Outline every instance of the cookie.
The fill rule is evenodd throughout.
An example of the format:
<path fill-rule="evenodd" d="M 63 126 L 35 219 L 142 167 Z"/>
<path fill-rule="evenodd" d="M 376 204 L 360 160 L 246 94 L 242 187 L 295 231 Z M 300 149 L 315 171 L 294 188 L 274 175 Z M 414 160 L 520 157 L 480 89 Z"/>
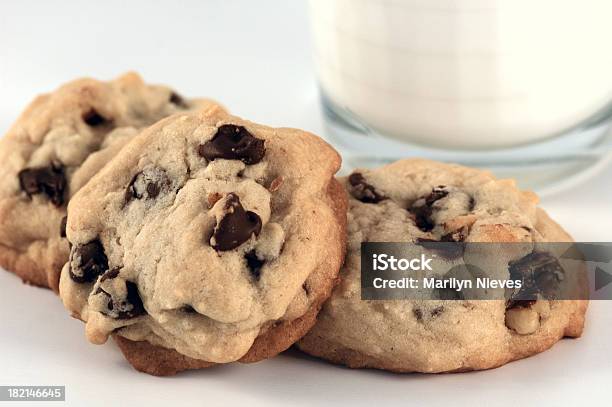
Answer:
<path fill-rule="evenodd" d="M 340 165 L 340 157 L 328 144 L 311 134 L 295 129 L 265 127 L 230 115 L 214 107 L 187 114 L 178 114 L 161 121 L 139 134 L 102 170 L 74 196 L 69 205 L 66 233 L 72 248 L 69 262 L 63 267 L 59 290 L 66 309 L 86 323 L 86 336 L 92 343 L 104 343 L 112 333 L 129 362 L 137 369 L 154 375 L 168 375 L 184 370 L 237 361 L 254 362 L 273 356 L 291 346 L 313 326 L 323 301 L 329 297 L 344 256 L 346 227 L 346 192 L 333 177 Z"/>
<path fill-rule="evenodd" d="M 375 368 L 398 372 L 452 372 L 487 369 L 546 350 L 563 337 L 580 337 L 588 301 L 551 301 L 545 300 L 517 302 L 498 300 L 461 301 L 435 300 L 361 301 L 360 272 L 360 242 L 464 241 L 471 242 L 570 242 L 572 238 L 537 206 L 538 199 L 534 193 L 519 191 L 512 180 L 498 180 L 485 171 L 422 160 L 402 160 L 375 170 L 357 170 L 342 181 L 349 193 L 348 234 L 347 259 L 340 273 L 341 281 L 319 314 L 317 324 L 298 344 L 300 349 L 312 355 L 354 368 Z M 525 263 L 534 259 L 522 258 Z"/>
<path fill-rule="evenodd" d="M 60 270 L 68 258 L 68 243 L 62 236 L 66 207 L 71 197 L 135 135 L 139 129 L 149 125 L 166 116 L 200 105 L 209 105 L 214 102 L 203 100 L 186 100 L 167 87 L 146 85 L 136 73 L 128 73 L 113 81 L 103 82 L 92 79 L 79 79 L 64 85 L 52 93 L 39 96 L 26 109 L 0 142 L 0 266 L 15 273 L 28 283 L 57 290 Z"/>

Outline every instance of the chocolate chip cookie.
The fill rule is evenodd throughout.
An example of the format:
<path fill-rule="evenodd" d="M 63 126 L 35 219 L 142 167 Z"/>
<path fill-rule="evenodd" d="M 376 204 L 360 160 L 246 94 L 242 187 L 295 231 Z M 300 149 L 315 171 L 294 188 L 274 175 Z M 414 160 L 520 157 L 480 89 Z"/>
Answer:
<path fill-rule="evenodd" d="M 0 266 L 15 273 L 28 283 L 57 290 L 60 270 L 68 258 L 68 243 L 62 236 L 66 206 L 72 195 L 108 161 L 116 155 L 123 145 L 137 133 L 137 129 L 147 126 L 168 115 L 186 110 L 194 106 L 213 103 L 205 100 L 186 100 L 167 87 L 146 85 L 136 73 L 128 73 L 113 81 L 103 82 L 92 79 L 80 79 L 64 85 L 52 93 L 39 96 L 25 110 L 0 143 Z"/>
<path fill-rule="evenodd" d="M 312 134 L 293 129 L 267 127 L 239 119 L 215 107 L 164 119 L 136 136 L 116 157 L 74 196 L 69 205 L 66 232 L 71 248 L 70 259 L 61 272 L 60 294 L 67 309 L 86 323 L 86 336 L 92 343 L 103 343 L 112 334 L 126 357 L 138 370 L 159 376 L 221 363 L 258 361 L 275 355 L 292 345 L 312 327 L 323 301 L 329 297 L 344 256 L 346 225 L 346 193 L 333 176 L 340 166 L 340 156 L 326 143 Z"/>
<path fill-rule="evenodd" d="M 570 242 L 572 238 L 541 209 L 537 207 L 537 197 L 532 193 L 518 190 L 513 181 L 496 179 L 488 173 L 479 170 L 421 160 L 402 160 L 375 170 L 357 170 L 342 181 L 349 193 L 348 238 L 347 259 L 340 273 L 341 281 L 321 311 L 316 326 L 297 344 L 302 350 L 312 355 L 355 368 L 376 368 L 399 372 L 445 372 L 487 369 L 543 351 L 563 337 L 578 337 L 582 333 L 587 302 L 564 300 L 511 301 L 497 300 L 420 300 L 370 301 L 360 300 L 360 246 L 362 242 L 524 242 L 527 249 L 535 242 Z M 508 263 L 511 272 L 550 260 L 539 255 L 530 254 Z"/>

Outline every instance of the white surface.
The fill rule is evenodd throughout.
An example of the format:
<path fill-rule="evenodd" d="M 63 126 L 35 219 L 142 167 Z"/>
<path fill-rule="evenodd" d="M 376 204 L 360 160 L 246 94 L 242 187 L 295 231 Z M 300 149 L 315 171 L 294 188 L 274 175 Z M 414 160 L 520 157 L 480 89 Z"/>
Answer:
<path fill-rule="evenodd" d="M 612 53 L 603 52 L 612 36 L 612 4 L 607 0 L 478 0 L 464 1 L 430 0 L 377 1 L 365 0 L 312 0 L 314 58 L 323 88 L 333 103 L 355 114 L 359 120 L 379 133 L 416 143 L 446 148 L 477 149 L 487 147 L 508 147 L 542 139 L 563 131 L 584 121 L 612 100 Z"/>
<path fill-rule="evenodd" d="M 593 303 L 589 311 L 587 328 L 583 339 L 563 341 L 546 353 L 487 372 L 446 375 L 399 375 L 370 371 L 350 371 L 292 353 L 254 365 L 232 365 L 160 379 L 137 373 L 128 366 L 114 345 L 96 346 L 86 343 L 82 324 L 68 317 L 59 301 L 49 291 L 23 286 L 15 276 L 0 272 L 0 385 L 66 385 L 68 405 L 138 405 L 145 402 L 152 405 L 268 405 L 358 404 L 437 405 L 560 405 L 578 404 L 609 405 L 609 385 L 612 381 L 612 302 Z M 169 3 L 157 1 L 105 1 L 94 5 L 83 2 L 25 1 L 0 2 L 0 133 L 4 133 L 25 105 L 40 91 L 52 89 L 63 82 L 84 74 L 107 79 L 131 68 L 140 71 L 147 81 L 171 84 L 186 95 L 205 95 L 217 98 L 239 115 L 267 124 L 291 126 L 323 133 L 314 78 L 311 68 L 306 7 L 302 1 L 255 1 L 244 0 Z M 610 241 L 612 237 L 612 167 L 575 189 L 546 198 L 542 205 L 580 241 Z"/>

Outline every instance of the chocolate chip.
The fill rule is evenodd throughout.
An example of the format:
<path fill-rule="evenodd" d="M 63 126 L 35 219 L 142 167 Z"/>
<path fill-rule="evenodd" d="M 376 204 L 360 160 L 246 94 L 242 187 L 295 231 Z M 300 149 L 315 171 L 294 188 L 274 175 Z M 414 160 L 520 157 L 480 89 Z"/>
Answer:
<path fill-rule="evenodd" d="M 171 183 L 164 169 L 154 168 L 145 170 L 134 175 L 127 188 L 124 196 L 125 204 L 129 203 L 133 199 L 156 199 L 164 187 L 169 187 Z"/>
<path fill-rule="evenodd" d="M 104 273 L 100 279 L 100 282 L 103 282 L 108 280 L 113 279 L 119 276 L 120 269 L 118 268 L 112 268 L 114 269 L 108 271 Z"/>
<path fill-rule="evenodd" d="M 134 182 L 135 184 L 137 177 L 142 173 L 137 173 L 139 174 L 134 175 L 127 188 L 126 189 L 124 196 L 124 200 L 125 204 L 129 203 L 133 198 L 141 199 L 141 195 L 140 198 L 134 188 Z"/>
<path fill-rule="evenodd" d="M 443 306 L 438 306 L 432 310 L 430 314 L 432 318 L 433 318 L 437 317 L 443 313 L 445 309 L 444 308 Z"/>
<path fill-rule="evenodd" d="M 99 287 L 94 294 L 103 295 L 108 298 L 107 303 L 107 309 L 102 311 L 102 314 L 115 319 L 130 319 L 145 314 L 145 309 L 139 294 L 137 284 L 126 280 L 126 288 L 127 294 L 125 298 L 120 298 Z"/>
<path fill-rule="evenodd" d="M 249 211 L 245 211 L 241 204 L 238 196 L 231 192 L 227 197 L 225 208 L 227 212 L 223 218 L 218 223 L 215 228 L 212 238 L 214 240 L 213 249 L 220 251 L 225 251 L 234 249 L 250 239 L 253 234 L 257 235 L 261 232 L 262 223 L 260 218 L 255 212 Z"/>
<path fill-rule="evenodd" d="M 152 199 L 158 196 L 160 189 L 158 184 L 153 182 L 151 182 L 146 185 L 146 189 L 148 196 L 148 198 Z"/>
<path fill-rule="evenodd" d="M 431 218 L 434 211 L 433 204 L 437 201 L 444 198 L 448 195 L 448 191 L 444 189 L 444 186 L 439 186 L 432 189 L 432 192 L 427 196 L 416 201 L 410 209 L 410 211 L 415 217 L 415 225 L 421 230 L 425 232 L 431 231 L 436 226 Z"/>
<path fill-rule="evenodd" d="M 67 216 L 63 216 L 60 223 L 60 236 L 61 238 L 65 238 L 67 237 L 66 233 L 67 223 Z"/>
<path fill-rule="evenodd" d="M 509 263 L 509 268 L 510 278 L 514 280 L 522 280 L 523 284 L 520 290 L 512 295 L 507 304 L 507 308 L 513 308 L 521 306 L 526 307 L 530 306 L 537 300 L 538 294 L 548 299 L 555 299 L 561 282 L 564 278 L 564 271 L 557 258 L 548 253 L 542 252 L 533 252 L 520 259 Z"/>
<path fill-rule="evenodd" d="M 560 264 L 556 260 L 547 264 L 535 270 L 534 275 L 535 284 L 541 294 L 546 298 L 551 299 L 555 299 L 560 284 L 564 278 L 564 271 Z"/>
<path fill-rule="evenodd" d="M 467 228 L 463 226 L 463 228 L 448 233 L 442 236 L 441 239 L 442 242 L 464 242 L 467 236 L 468 232 Z"/>
<path fill-rule="evenodd" d="M 127 318 L 131 318 L 145 313 L 144 306 L 141 299 L 139 294 L 137 285 L 134 282 L 126 282 L 127 292 L 127 302 L 132 305 L 132 309 L 126 312 L 122 315 L 120 315 L 120 318 L 126 317 Z"/>
<path fill-rule="evenodd" d="M 61 206 L 64 201 L 64 193 L 67 184 L 63 166 L 60 164 L 53 164 L 48 167 L 25 168 L 18 173 L 18 176 L 21 189 L 29 196 L 41 193 L 45 194 L 55 206 Z"/>
<path fill-rule="evenodd" d="M 441 241 L 431 238 L 423 238 L 419 237 L 416 239 L 416 243 L 422 246 L 427 247 L 433 247 L 432 245 L 428 245 L 428 243 L 438 243 Z"/>
<path fill-rule="evenodd" d="M 415 223 L 418 228 L 423 231 L 428 232 L 432 230 L 435 226 L 431 219 L 432 208 L 425 205 L 412 208 L 411 211 L 415 217 Z"/>
<path fill-rule="evenodd" d="M 189 106 L 185 100 L 182 96 L 175 92 L 172 92 L 170 95 L 169 102 L 175 105 L 180 108 L 185 109 L 189 107 Z"/>
<path fill-rule="evenodd" d="M 438 186 L 433 188 L 431 193 L 425 198 L 426 204 L 426 205 L 431 206 L 435 202 L 447 196 L 449 192 L 444 188 L 447 188 L 443 185 Z"/>
<path fill-rule="evenodd" d="M 245 254 L 245 258 L 250 272 L 253 277 L 257 280 L 259 280 L 262 268 L 266 260 L 260 260 L 257 256 L 255 250 L 252 250 Z"/>
<path fill-rule="evenodd" d="M 210 161 L 214 160 L 218 158 L 234 160 L 240 160 L 249 165 L 255 164 L 261 161 L 265 154 L 264 140 L 256 138 L 244 127 L 235 125 L 227 124 L 219 127 L 217 132 L 211 140 L 199 146 L 198 150 L 198 154 Z"/>
<path fill-rule="evenodd" d="M 429 312 L 429 316 L 432 318 L 435 318 L 441 315 L 445 310 L 443 306 L 438 306 Z M 414 308 L 413 313 L 418 322 L 422 322 L 424 318 L 424 313 L 422 309 L 418 308 Z"/>
<path fill-rule="evenodd" d="M 442 257 L 449 259 L 454 259 L 463 255 L 465 247 L 463 243 L 466 237 L 466 233 L 463 228 L 456 231 L 445 234 L 438 240 L 430 238 L 417 238 L 415 243 L 427 249 L 435 252 Z M 444 244 L 438 244 L 440 243 L 446 243 Z"/>
<path fill-rule="evenodd" d="M 191 306 L 189 305 L 185 305 L 179 309 L 183 312 L 190 314 L 194 314 L 198 312 Z"/>
<path fill-rule="evenodd" d="M 365 179 L 361 173 L 355 172 L 350 175 L 348 179 L 351 186 L 351 193 L 354 197 L 362 202 L 367 203 L 377 203 L 384 200 L 388 198 L 376 191 L 376 189 L 371 184 L 367 183 Z"/>
<path fill-rule="evenodd" d="M 528 308 L 532 306 L 536 303 L 536 300 L 512 300 L 512 299 L 507 302 L 506 309 L 523 308 Z"/>
<path fill-rule="evenodd" d="M 89 283 L 95 281 L 97 277 L 108 270 L 108 260 L 106 254 L 105 256 L 104 248 L 99 240 L 95 240 L 84 245 L 75 247 L 72 252 L 71 259 L 73 259 L 76 255 L 78 258 L 78 263 L 70 268 L 70 276 L 72 280 L 78 283 Z"/>
<path fill-rule="evenodd" d="M 83 114 L 82 117 L 83 121 L 88 125 L 92 127 L 99 127 L 111 124 L 111 120 L 106 118 L 100 114 L 93 108 Z"/>

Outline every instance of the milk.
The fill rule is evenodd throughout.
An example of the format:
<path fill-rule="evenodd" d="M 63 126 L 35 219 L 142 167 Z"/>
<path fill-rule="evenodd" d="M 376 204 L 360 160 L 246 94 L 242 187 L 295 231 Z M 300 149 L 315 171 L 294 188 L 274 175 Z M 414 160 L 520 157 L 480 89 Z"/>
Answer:
<path fill-rule="evenodd" d="M 502 148 L 529 143 L 559 134 L 591 117 L 612 101 L 612 0 L 310 0 L 316 69 L 322 90 L 330 101 L 379 133 L 397 139 L 431 146 L 460 149 Z"/>

